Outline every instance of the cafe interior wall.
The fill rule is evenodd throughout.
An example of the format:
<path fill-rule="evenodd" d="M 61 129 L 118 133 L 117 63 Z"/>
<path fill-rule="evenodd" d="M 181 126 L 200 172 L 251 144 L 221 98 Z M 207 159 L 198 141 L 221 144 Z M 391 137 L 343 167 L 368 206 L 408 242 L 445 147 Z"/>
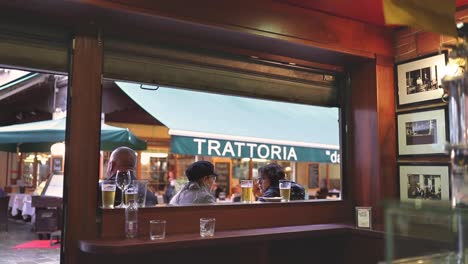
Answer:
<path fill-rule="evenodd" d="M 327 28 L 305 26 L 300 28 L 294 27 L 288 28 L 287 21 L 298 22 L 297 16 L 286 16 L 284 31 L 291 30 L 290 42 L 296 42 L 301 41 L 311 51 L 310 47 L 322 47 L 315 50 L 324 51 L 329 55 L 340 54 L 334 58 L 336 62 L 342 60 L 344 54 L 353 54 L 365 59 L 353 63 L 353 57 L 341 64 L 351 63 L 356 72 L 360 73 L 366 81 L 360 88 L 361 95 L 350 99 L 352 102 L 348 115 L 352 117 L 350 123 L 350 129 L 364 127 L 368 129 L 370 120 L 372 126 L 377 126 L 378 132 L 373 131 L 361 134 L 357 133 L 345 136 L 350 142 L 349 153 L 355 153 L 357 158 L 347 160 L 347 185 L 350 189 L 349 193 L 362 193 L 362 196 L 348 196 L 348 202 L 330 203 L 306 203 L 294 206 L 300 210 L 304 210 L 305 215 L 310 216 L 314 208 L 319 207 L 327 211 L 327 218 L 321 214 L 306 219 L 301 217 L 288 218 L 280 224 L 274 219 L 269 219 L 268 224 L 254 222 L 250 223 L 241 223 L 240 228 L 294 224 L 306 224 L 321 223 L 333 220 L 352 219 L 352 205 L 356 204 L 363 205 L 376 204 L 382 197 L 394 195 L 394 189 L 387 190 L 382 193 L 382 187 L 386 186 L 383 175 L 373 172 L 381 170 L 381 165 L 395 167 L 391 160 L 387 161 L 385 148 L 379 149 L 379 143 L 384 140 L 383 131 L 392 124 L 388 120 L 394 121 L 392 116 L 386 120 L 384 113 L 377 106 L 377 101 L 387 96 L 386 89 L 392 82 L 379 82 L 383 79 L 393 76 L 392 66 L 388 65 L 387 60 L 393 54 L 387 50 L 387 44 L 391 43 L 391 39 L 388 35 L 389 30 L 343 19 L 338 19 L 328 15 L 311 13 L 315 16 L 303 17 L 310 11 L 296 10 L 296 14 L 302 16 L 302 22 L 306 22 L 317 16 L 324 19 L 323 24 L 337 26 L 331 28 L 345 28 L 353 34 L 336 34 L 336 39 L 324 39 L 323 36 L 329 36 L 337 32 L 329 32 Z M 82 187 L 91 189 L 96 184 L 90 179 L 96 167 L 91 158 L 96 156 L 95 149 L 80 149 L 76 142 L 70 151 L 71 164 L 83 164 L 83 166 L 70 166 L 69 171 L 73 185 L 69 193 L 70 217 L 66 220 L 70 227 L 64 241 L 70 250 L 67 260 L 73 260 L 77 240 L 96 236 L 95 223 L 95 208 L 89 208 L 89 204 L 95 204 L 93 192 L 87 197 L 74 195 Z M 80 87 L 82 93 L 90 92 L 87 98 L 95 99 L 99 97 L 93 91 L 99 87 L 100 74 L 98 69 L 91 68 L 94 64 L 88 62 L 96 60 L 101 63 L 94 55 L 100 51 L 97 47 L 97 41 L 88 35 L 82 35 L 78 34 L 77 45 L 78 52 L 90 50 L 95 53 L 84 52 L 76 57 L 74 72 L 85 79 L 75 79 L 75 87 Z M 80 127 L 79 124 L 85 124 L 89 119 L 98 120 L 97 110 L 79 102 L 73 106 L 75 113 L 71 112 L 74 116 L 71 137 L 75 136 L 80 133 L 90 136 L 89 142 L 98 135 L 98 128 Z M 220 217 L 224 214 L 233 218 L 225 218 L 226 222 L 236 218 L 238 208 L 223 208 L 222 212 L 213 212 Z M 258 212 L 286 212 L 281 208 L 272 207 L 270 208 L 258 208 Z M 359 144 L 361 140 L 365 140 L 373 147 L 378 148 L 378 153 L 368 151 L 369 147 Z M 268 8 L 284 11 L 290 9 L 273 2 Z M 320 39 L 317 41 L 302 41 L 314 36 Z M 282 49 L 293 51 L 298 49 L 287 49 L 288 45 L 286 40 Z M 366 116 L 371 112 L 379 118 L 373 119 Z M 201 210 L 192 213 L 190 217 L 197 217 Z M 310 60 L 310 56 L 304 55 L 299 57 L 305 60 Z M 91 69 L 97 71 L 96 76 L 89 74 Z M 164 211 L 168 217 L 172 216 L 172 212 Z M 396 142 L 390 140 L 388 144 L 392 145 Z M 261 29 L 254 26 L 254 32 Z M 72 218 L 79 212 L 79 218 Z M 80 163 L 80 161 L 90 161 L 90 163 Z M 86 176 L 84 181 L 78 176 Z M 186 209 L 183 214 L 187 214 L 190 209 Z M 376 63 L 375 58 L 376 52 L 378 58 Z M 361 37 L 363 41 L 355 41 Z M 82 43 L 90 43 L 87 47 Z M 279 31 L 277 35 L 273 35 L 279 38 Z M 367 97 L 368 92 L 373 93 Z M 76 93 L 81 93 L 79 88 Z M 92 3 L 100 3 L 98 0 Z M 271 14 L 275 13 L 270 9 Z M 71 19 L 66 21 L 75 21 Z"/>
<path fill-rule="evenodd" d="M 453 44 L 457 41 L 454 37 L 448 36 L 407 27 L 396 29 L 395 34 L 394 51 L 395 49 L 395 62 L 399 62 L 415 58 L 439 51 L 441 49 L 445 49 L 441 46 L 444 44 Z M 457 11 L 455 17 L 456 19 L 464 22 L 468 22 L 468 6 Z"/>

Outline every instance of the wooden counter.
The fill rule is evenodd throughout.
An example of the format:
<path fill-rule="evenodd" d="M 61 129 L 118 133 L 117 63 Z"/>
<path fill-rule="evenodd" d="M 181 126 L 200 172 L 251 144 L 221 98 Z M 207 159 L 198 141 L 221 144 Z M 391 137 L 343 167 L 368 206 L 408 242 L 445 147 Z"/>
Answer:
<path fill-rule="evenodd" d="M 165 261 L 172 263 L 264 263 L 373 263 L 383 259 L 383 233 L 364 230 L 357 230 L 353 226 L 344 224 L 321 224 L 317 225 L 290 226 L 269 228 L 217 231 L 213 238 L 200 238 L 199 233 L 177 234 L 167 234 L 166 239 L 151 241 L 148 236 L 130 239 L 105 238 L 101 239 L 80 241 L 79 246 L 81 253 L 80 263 L 123 263 L 138 262 L 139 259 Z"/>

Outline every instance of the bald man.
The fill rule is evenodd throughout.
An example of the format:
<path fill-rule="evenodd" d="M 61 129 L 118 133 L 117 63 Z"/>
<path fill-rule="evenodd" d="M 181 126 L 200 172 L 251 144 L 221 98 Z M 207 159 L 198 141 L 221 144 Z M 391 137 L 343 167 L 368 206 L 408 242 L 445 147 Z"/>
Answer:
<path fill-rule="evenodd" d="M 112 152 L 108 162 L 107 171 L 107 176 L 106 180 L 115 180 L 115 176 L 118 170 L 128 169 L 135 170 L 136 166 L 136 152 L 130 148 L 126 147 L 119 147 Z M 146 189 L 146 201 L 145 206 L 152 206 L 157 203 L 157 199 L 155 195 L 150 191 Z M 119 205 L 121 202 L 122 195 L 120 191 L 116 191 L 115 199 L 114 201 L 114 205 Z M 132 174 L 132 180 L 136 180 L 136 176 Z"/>
<path fill-rule="evenodd" d="M 108 163 L 107 172 L 107 178 L 110 178 L 116 174 L 118 170 L 128 169 L 135 170 L 136 166 L 136 155 L 135 151 L 130 148 L 126 147 L 119 147 L 112 152 Z"/>

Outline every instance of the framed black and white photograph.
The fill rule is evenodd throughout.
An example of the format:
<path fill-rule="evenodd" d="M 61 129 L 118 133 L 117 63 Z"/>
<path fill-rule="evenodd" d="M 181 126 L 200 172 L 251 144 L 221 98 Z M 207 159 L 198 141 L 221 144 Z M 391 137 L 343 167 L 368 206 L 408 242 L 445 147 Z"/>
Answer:
<path fill-rule="evenodd" d="M 399 165 L 400 193 L 400 200 L 425 200 L 446 201 L 450 201 L 450 196 L 449 165 Z"/>
<path fill-rule="evenodd" d="M 438 108 L 434 109 L 407 113 L 397 114 L 397 130 L 398 152 L 399 155 L 417 155 L 440 154 L 446 154 L 445 147 L 448 133 L 446 125 L 446 112 L 445 108 Z"/>
<path fill-rule="evenodd" d="M 398 106 L 440 99 L 441 99 L 444 90 L 440 87 L 442 78 L 445 72 L 446 60 L 446 52 L 442 52 L 444 53 L 431 55 L 413 60 L 400 63 L 396 65 L 397 81 Z"/>

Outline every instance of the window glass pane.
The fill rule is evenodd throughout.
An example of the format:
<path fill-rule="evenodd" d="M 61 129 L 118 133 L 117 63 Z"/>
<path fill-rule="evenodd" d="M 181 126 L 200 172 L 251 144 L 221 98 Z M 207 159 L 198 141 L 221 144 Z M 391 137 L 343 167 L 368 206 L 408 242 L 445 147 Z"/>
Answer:
<path fill-rule="evenodd" d="M 195 161 L 207 161 L 212 163 L 217 177 L 207 185 L 207 191 L 220 203 L 238 202 L 242 189 L 242 180 L 253 180 L 253 202 L 263 202 L 262 198 L 272 195 L 279 196 L 279 186 L 264 187 L 258 170 L 269 164 L 277 164 L 282 170 L 280 178 L 292 181 L 292 192 L 302 192 L 301 201 L 320 199 L 341 199 L 341 176 L 339 136 L 339 109 L 334 107 L 321 107 L 193 91 L 184 89 L 106 80 L 104 84 L 102 105 L 105 123 L 122 128 L 127 128 L 136 136 L 145 140 L 148 145 L 146 149 L 138 150 L 137 178 L 149 181 L 148 189 L 159 197 L 158 206 L 169 203 L 174 195 L 189 185 L 186 171 Z M 268 193 L 269 188 L 278 188 L 277 192 Z"/>

